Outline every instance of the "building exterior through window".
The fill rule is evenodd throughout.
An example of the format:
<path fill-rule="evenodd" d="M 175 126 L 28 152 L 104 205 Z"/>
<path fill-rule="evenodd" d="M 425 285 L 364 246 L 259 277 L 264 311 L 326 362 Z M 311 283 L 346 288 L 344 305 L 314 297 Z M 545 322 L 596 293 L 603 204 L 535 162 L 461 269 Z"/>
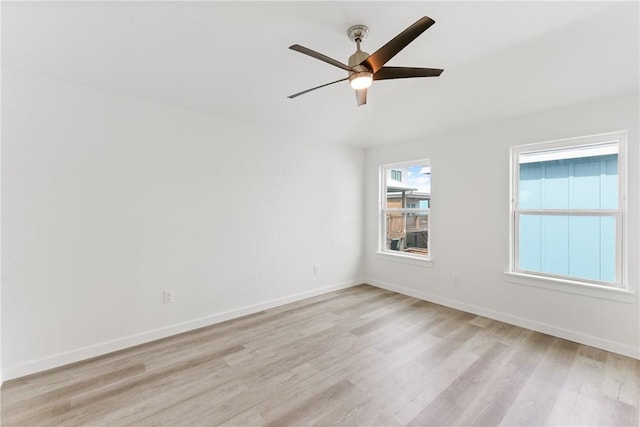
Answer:
<path fill-rule="evenodd" d="M 429 257 L 429 233 L 431 198 L 431 170 L 429 160 L 384 166 L 381 168 L 382 182 L 381 248 L 383 252 L 389 252 L 411 256 Z"/>

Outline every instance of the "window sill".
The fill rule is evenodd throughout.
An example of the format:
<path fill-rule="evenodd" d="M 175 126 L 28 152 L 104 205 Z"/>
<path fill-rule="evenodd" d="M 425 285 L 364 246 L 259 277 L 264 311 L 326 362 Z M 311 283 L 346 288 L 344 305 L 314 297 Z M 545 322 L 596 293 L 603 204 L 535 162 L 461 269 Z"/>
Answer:
<path fill-rule="evenodd" d="M 404 254 L 397 254 L 386 252 L 376 252 L 376 258 L 383 261 L 386 261 L 402 263 L 428 268 L 432 267 L 432 260 L 429 258 Z"/>
<path fill-rule="evenodd" d="M 629 290 L 604 286 L 569 280 L 539 276 L 525 273 L 505 272 L 504 274 L 507 282 L 546 289 L 555 291 L 582 295 L 622 302 L 631 303 L 635 303 L 635 293 Z"/>

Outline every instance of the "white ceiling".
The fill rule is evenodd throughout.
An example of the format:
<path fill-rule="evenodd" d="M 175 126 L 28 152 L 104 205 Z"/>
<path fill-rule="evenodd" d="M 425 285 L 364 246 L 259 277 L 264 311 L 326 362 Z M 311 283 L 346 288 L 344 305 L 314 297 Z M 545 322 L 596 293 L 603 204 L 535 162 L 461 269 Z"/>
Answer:
<path fill-rule="evenodd" d="M 632 90 L 639 90 L 639 2 L 480 2 L 175 2 L 168 2 L 34 2 L 2 3 L 2 66 L 233 119 L 268 126 L 327 141 L 366 146 L 395 142 L 439 131 L 512 116 Z M 437 23 L 391 60 L 388 65 L 445 68 L 441 77 L 373 82 L 367 105 L 359 108 L 347 81 L 289 100 L 287 95 L 346 76 L 342 70 L 288 49 L 295 42 L 344 62 L 355 49 L 345 32 L 353 24 L 365 24 L 371 29 L 362 49 L 371 53 L 425 14 Z"/>

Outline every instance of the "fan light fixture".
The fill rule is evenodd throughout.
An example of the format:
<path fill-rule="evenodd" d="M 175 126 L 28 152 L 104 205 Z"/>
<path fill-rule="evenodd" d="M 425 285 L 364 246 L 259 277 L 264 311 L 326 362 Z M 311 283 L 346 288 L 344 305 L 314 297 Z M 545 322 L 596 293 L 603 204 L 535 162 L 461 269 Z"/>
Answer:
<path fill-rule="evenodd" d="M 371 86 L 373 79 L 373 73 L 366 71 L 357 72 L 352 74 L 349 78 L 351 87 L 356 90 L 361 89 L 365 89 Z"/>

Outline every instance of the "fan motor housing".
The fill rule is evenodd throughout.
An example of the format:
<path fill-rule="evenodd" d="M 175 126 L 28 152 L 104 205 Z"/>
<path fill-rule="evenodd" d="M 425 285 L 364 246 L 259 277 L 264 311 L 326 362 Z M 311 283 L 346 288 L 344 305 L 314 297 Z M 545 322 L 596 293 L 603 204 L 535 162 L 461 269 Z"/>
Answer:
<path fill-rule="evenodd" d="M 370 56 L 369 53 L 365 52 L 361 50 L 358 50 L 353 54 L 349 57 L 348 64 L 350 67 L 354 67 L 359 65 L 360 64 Z"/>

